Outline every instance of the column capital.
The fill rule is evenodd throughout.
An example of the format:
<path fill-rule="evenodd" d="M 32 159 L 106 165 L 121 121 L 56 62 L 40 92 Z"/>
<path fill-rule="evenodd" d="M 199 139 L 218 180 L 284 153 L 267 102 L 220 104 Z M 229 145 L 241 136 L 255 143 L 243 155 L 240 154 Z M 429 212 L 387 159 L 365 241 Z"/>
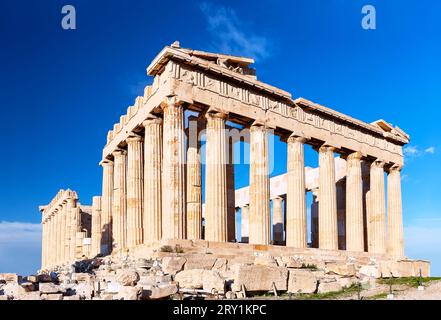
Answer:
<path fill-rule="evenodd" d="M 372 169 L 372 167 L 380 168 L 384 168 L 385 164 L 386 164 L 385 161 L 378 159 L 374 160 L 370 165 Z"/>
<path fill-rule="evenodd" d="M 214 111 L 216 110 L 210 111 L 210 110 L 205 114 L 205 118 L 208 120 L 219 119 L 226 120 L 228 116 L 228 114 L 222 112 Z"/>
<path fill-rule="evenodd" d="M 143 141 L 143 137 L 137 134 L 133 133 L 131 133 L 129 137 L 126 140 L 126 141 L 128 144 L 134 142 L 141 142 Z"/>
<path fill-rule="evenodd" d="M 169 107 L 169 106 L 182 107 L 183 103 L 183 101 L 178 99 L 179 98 L 175 95 L 170 95 L 172 96 L 167 96 L 161 103 L 159 107 L 164 110 L 165 109 Z"/>
<path fill-rule="evenodd" d="M 113 166 L 113 160 L 108 159 L 104 159 L 98 164 L 103 167 L 109 166 Z"/>
<path fill-rule="evenodd" d="M 309 138 L 303 135 L 300 135 L 296 133 L 293 133 L 286 138 L 287 143 L 291 143 L 296 142 L 305 143 L 308 139 Z"/>
<path fill-rule="evenodd" d="M 395 172 L 399 172 L 403 169 L 403 165 L 397 164 L 393 163 L 395 164 L 392 164 L 388 169 L 388 173 Z"/>
<path fill-rule="evenodd" d="M 317 149 L 319 153 L 332 152 L 334 152 L 337 148 L 333 146 L 326 144 L 324 144 L 317 148 Z"/>
<path fill-rule="evenodd" d="M 362 153 L 357 151 L 346 155 L 343 155 L 340 157 L 348 161 L 353 160 L 361 160 L 363 158 L 363 154 Z"/>
<path fill-rule="evenodd" d="M 149 114 L 146 120 L 143 121 L 142 124 L 145 127 L 151 124 L 161 124 L 163 123 L 163 119 L 160 117 L 150 114 Z"/>
<path fill-rule="evenodd" d="M 127 153 L 127 151 L 123 149 L 116 149 L 116 150 L 112 152 L 112 154 L 114 157 L 126 155 Z"/>

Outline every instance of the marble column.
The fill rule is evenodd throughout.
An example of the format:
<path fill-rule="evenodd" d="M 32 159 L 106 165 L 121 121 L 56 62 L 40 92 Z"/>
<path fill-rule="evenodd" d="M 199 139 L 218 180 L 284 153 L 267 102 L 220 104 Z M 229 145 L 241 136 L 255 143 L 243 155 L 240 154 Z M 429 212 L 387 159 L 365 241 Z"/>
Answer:
<path fill-rule="evenodd" d="M 401 183 L 401 166 L 395 165 L 389 169 L 387 182 L 388 200 L 388 228 L 387 232 L 388 238 L 387 246 L 388 254 L 395 257 L 404 257 L 404 250 L 403 227 L 402 206 Z"/>
<path fill-rule="evenodd" d="M 226 172 L 227 152 L 225 124 L 226 119 L 226 115 L 221 113 L 206 113 L 207 120 L 206 141 L 206 169 L 205 178 L 206 176 L 205 201 L 206 216 L 205 223 L 205 240 L 212 241 L 223 242 L 227 242 L 227 181 Z"/>
<path fill-rule="evenodd" d="M 256 124 L 251 126 L 250 135 L 250 185 L 249 189 L 250 194 L 249 215 L 249 243 L 254 244 L 270 244 L 270 201 L 269 178 L 268 149 L 267 129 L 265 126 Z"/>
<path fill-rule="evenodd" d="M 74 237 L 75 244 L 74 255 L 74 259 L 81 259 L 82 255 L 82 238 L 79 236 L 82 234 L 82 230 L 81 225 L 82 227 L 81 220 L 81 209 L 78 205 L 73 209 L 75 224 L 75 239 Z"/>
<path fill-rule="evenodd" d="M 241 242 L 246 243 L 250 242 L 249 241 L 249 207 L 250 206 L 246 205 L 242 207 L 241 208 Z"/>
<path fill-rule="evenodd" d="M 358 152 L 349 154 L 346 160 L 347 166 L 346 189 L 346 250 L 349 251 L 364 252 L 364 247 L 363 200 L 362 178 L 361 159 L 362 155 Z"/>
<path fill-rule="evenodd" d="M 335 169 L 334 152 L 335 148 L 330 146 L 323 146 L 319 148 L 319 193 L 320 197 L 319 214 L 319 249 L 338 250 L 338 237 L 337 214 L 336 182 L 335 179 Z"/>
<path fill-rule="evenodd" d="M 102 231 L 101 244 L 100 249 L 102 254 L 106 255 L 111 253 L 112 247 L 112 215 L 113 197 L 114 165 L 113 161 L 106 159 L 101 162 L 103 169 L 102 197 L 102 202 L 101 221 L 101 233 Z"/>
<path fill-rule="evenodd" d="M 228 150 L 226 167 L 227 185 L 227 241 L 232 242 L 236 240 L 236 217 L 235 194 L 235 186 L 234 163 L 234 139 L 227 134 L 227 150 Z"/>
<path fill-rule="evenodd" d="M 287 194 L 286 199 L 287 203 L 286 222 L 286 246 L 290 247 L 303 248 L 307 248 L 306 200 L 305 177 L 304 154 L 304 146 L 305 138 L 292 135 L 288 138 L 287 143 L 288 147 L 287 186 Z"/>
<path fill-rule="evenodd" d="M 162 134 L 163 119 L 150 115 L 148 119 L 142 123 L 145 129 L 144 146 L 144 205 L 143 228 L 144 233 L 143 238 L 144 243 L 151 241 L 161 240 L 162 234 L 162 183 L 161 179 L 162 173 Z"/>
<path fill-rule="evenodd" d="M 189 116 L 189 127 L 187 157 L 187 239 L 193 240 L 202 238 L 202 171 L 200 152 L 200 141 L 199 137 L 203 124 L 201 120 L 194 116 Z"/>
<path fill-rule="evenodd" d="M 76 220 L 78 219 L 76 211 L 77 203 L 77 199 L 71 198 L 67 200 L 67 203 L 69 220 L 70 224 L 69 237 L 69 261 L 74 261 L 76 256 L 76 232 L 78 231 L 81 221 Z"/>
<path fill-rule="evenodd" d="M 114 160 L 114 173 L 113 194 L 112 217 L 113 246 L 116 251 L 126 248 L 126 241 L 127 237 L 126 233 L 127 229 L 127 200 L 126 196 L 127 192 L 126 184 L 127 180 L 127 152 L 124 150 L 117 150 L 113 152 Z"/>
<path fill-rule="evenodd" d="M 56 264 L 59 265 L 62 261 L 62 241 L 63 237 L 62 234 L 63 230 L 62 229 L 62 214 L 63 208 L 62 210 L 62 205 L 59 205 L 57 209 L 56 224 L 57 231 L 56 232 L 56 248 L 57 246 L 56 253 Z"/>
<path fill-rule="evenodd" d="M 311 222 L 311 247 L 316 248 L 318 248 L 318 236 L 319 230 L 318 225 L 318 221 L 319 199 L 319 192 L 318 188 L 311 190 L 312 195 L 311 214 L 310 220 Z"/>
<path fill-rule="evenodd" d="M 162 239 L 185 239 L 185 233 L 186 206 L 185 185 L 185 154 L 184 109 L 171 98 L 166 104 L 162 106 L 164 119 L 163 130 L 163 161 L 162 184 Z"/>
<path fill-rule="evenodd" d="M 369 233 L 368 237 L 370 238 L 369 243 L 370 245 L 369 252 L 379 254 L 386 253 L 386 218 L 385 197 L 384 174 L 384 162 L 380 161 L 375 161 L 371 164 L 370 175 L 370 191 L 369 198 L 371 209 L 370 215 L 368 217 L 369 229 L 368 227 Z"/>
<path fill-rule="evenodd" d="M 142 226 L 143 205 L 143 140 L 141 136 L 133 135 L 127 139 L 128 148 L 127 163 L 128 161 L 127 176 L 127 247 L 130 249 L 138 245 L 143 243 L 143 224 Z"/>
<path fill-rule="evenodd" d="M 273 240 L 275 244 L 281 244 L 283 241 L 283 230 L 284 232 L 283 223 L 283 211 L 282 202 L 283 198 L 279 197 L 276 197 L 272 199 L 273 216 Z"/>
<path fill-rule="evenodd" d="M 52 268 L 54 260 L 54 254 L 53 256 L 54 250 L 54 243 L 55 239 L 54 228 L 54 216 L 53 212 L 50 212 L 49 216 L 48 235 L 48 242 L 47 246 L 48 250 L 47 254 L 48 258 L 47 266 Z"/>
<path fill-rule="evenodd" d="M 98 255 L 100 253 L 101 237 L 101 224 L 100 220 L 101 216 L 101 197 L 99 196 L 94 196 L 92 202 L 92 217 L 91 238 L 92 236 L 91 243 L 91 255 L 94 256 Z"/>
<path fill-rule="evenodd" d="M 67 200 L 63 203 L 62 220 L 62 248 L 63 246 L 62 253 L 62 262 L 66 262 L 70 261 L 69 257 L 70 235 L 70 219 L 69 212 L 67 204 Z"/>

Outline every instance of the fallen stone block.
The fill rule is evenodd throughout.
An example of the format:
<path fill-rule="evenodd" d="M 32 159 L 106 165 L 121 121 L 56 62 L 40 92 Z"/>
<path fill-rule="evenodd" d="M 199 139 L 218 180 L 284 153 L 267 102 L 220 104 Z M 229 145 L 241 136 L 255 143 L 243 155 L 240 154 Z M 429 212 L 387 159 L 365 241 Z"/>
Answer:
<path fill-rule="evenodd" d="M 142 292 L 142 288 L 138 287 L 128 286 L 122 286 L 119 292 L 115 296 L 114 294 L 113 300 L 139 300 L 140 297 Z"/>
<path fill-rule="evenodd" d="M 17 283 L 11 282 L 9 282 L 4 285 L 2 289 L 4 293 L 4 295 L 8 296 L 17 297 L 27 292 L 27 290 Z"/>
<path fill-rule="evenodd" d="M 115 282 L 108 282 L 105 289 L 106 293 L 118 293 L 120 291 L 121 287 L 121 285 L 119 283 Z"/>
<path fill-rule="evenodd" d="M 184 266 L 184 270 L 199 269 L 211 270 L 216 262 L 216 258 L 214 257 L 203 255 L 205 256 L 197 255 L 195 256 L 188 256 L 186 262 Z"/>
<path fill-rule="evenodd" d="M 203 273 L 202 286 L 205 291 L 210 291 L 215 290 L 219 292 L 223 292 L 225 289 L 225 281 L 218 271 L 212 270 L 205 270 Z"/>
<path fill-rule="evenodd" d="M 340 263 L 333 262 L 329 263 L 326 263 L 325 268 L 325 272 L 329 274 L 332 274 L 344 276 L 353 276 L 356 274 L 355 265 L 351 263 L 350 264 L 346 263 Z"/>
<path fill-rule="evenodd" d="M 177 273 L 174 279 L 175 281 L 179 283 L 179 287 L 183 288 L 192 289 L 202 289 L 203 285 L 203 283 L 204 269 L 193 269 L 191 270 L 184 270 Z"/>
<path fill-rule="evenodd" d="M 378 266 L 374 265 L 364 265 L 363 267 L 362 265 L 358 271 L 360 277 L 366 276 L 364 277 L 379 278 L 381 277 L 381 271 L 380 271 Z"/>
<path fill-rule="evenodd" d="M 140 279 L 139 274 L 135 271 L 121 269 L 117 271 L 116 277 L 116 281 L 123 286 L 135 286 L 139 280 Z"/>
<path fill-rule="evenodd" d="M 215 262 L 212 269 L 214 270 L 221 271 L 226 271 L 227 269 L 227 260 L 224 258 L 217 258 Z"/>
<path fill-rule="evenodd" d="M 73 291 L 75 292 L 75 295 L 83 297 L 86 299 L 91 299 L 93 291 L 92 285 L 90 283 L 86 282 L 81 282 L 79 283 L 73 287 Z"/>
<path fill-rule="evenodd" d="M 312 271 L 300 269 L 289 269 L 288 288 L 288 292 L 293 293 L 314 293 L 317 291 L 318 279 L 314 272 Z"/>
<path fill-rule="evenodd" d="M 319 283 L 317 291 L 318 293 L 322 293 L 335 292 L 342 290 L 342 287 L 339 282 L 335 280 L 333 281 L 328 281 L 324 279 L 320 279 L 322 280 L 319 280 Z"/>
<path fill-rule="evenodd" d="M 267 291 L 272 289 L 274 283 L 278 291 L 279 290 L 283 291 L 287 290 L 288 274 L 288 269 L 281 267 L 276 267 L 256 265 L 238 265 L 236 267 L 233 285 L 233 291 L 240 291 L 242 286 L 245 286 L 246 291 Z"/>
<path fill-rule="evenodd" d="M 66 292 L 66 289 L 63 288 L 59 285 L 58 285 L 51 283 L 39 283 L 39 291 L 43 294 L 49 294 L 62 293 Z"/>
<path fill-rule="evenodd" d="M 154 285 L 160 283 L 168 282 L 172 281 L 172 279 L 171 275 L 153 275 L 149 274 L 151 275 L 141 276 L 139 282 L 138 280 L 138 284 L 139 286 L 143 286 Z"/>
<path fill-rule="evenodd" d="M 151 287 L 150 289 L 144 290 L 143 289 L 142 298 L 145 299 L 159 299 L 166 298 L 174 294 L 178 291 L 176 284 L 159 284 L 161 285 L 156 285 Z"/>
<path fill-rule="evenodd" d="M 276 267 L 278 266 L 277 262 L 273 257 L 265 256 L 257 256 L 254 261 L 255 266 L 256 265 L 269 266 Z"/>
<path fill-rule="evenodd" d="M 181 257 L 164 257 L 162 260 L 162 269 L 165 273 L 173 275 L 182 270 L 187 260 L 185 258 Z"/>
<path fill-rule="evenodd" d="M 0 276 L 0 282 L 9 283 L 19 283 L 22 279 L 22 277 L 14 273 L 1 273 Z"/>
<path fill-rule="evenodd" d="M 79 282 L 90 282 L 91 276 L 90 274 L 86 273 L 74 273 L 72 276 L 72 280 Z"/>

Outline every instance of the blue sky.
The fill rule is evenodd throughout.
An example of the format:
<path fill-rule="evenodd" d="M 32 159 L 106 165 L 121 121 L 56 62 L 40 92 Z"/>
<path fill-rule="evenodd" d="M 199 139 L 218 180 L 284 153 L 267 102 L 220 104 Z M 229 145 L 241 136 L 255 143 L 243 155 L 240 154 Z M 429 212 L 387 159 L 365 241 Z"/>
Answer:
<path fill-rule="evenodd" d="M 60 188 L 71 188 L 77 191 L 83 203 L 89 204 L 92 196 L 101 193 L 101 170 L 98 164 L 108 130 L 151 80 L 145 74 L 146 66 L 163 47 L 179 39 L 183 47 L 255 57 L 258 79 L 292 92 L 294 97 L 302 96 L 367 122 L 382 118 L 401 127 L 411 136 L 411 142 L 406 149 L 406 165 L 403 171 L 403 195 L 406 254 L 411 257 L 433 260 L 432 273 L 441 276 L 441 212 L 438 200 L 438 187 L 441 176 L 438 166 L 440 162 L 439 127 L 441 92 L 441 27 L 438 16 L 441 6 L 439 1 L 306 0 L 302 1 L 210 1 L 204 2 L 164 1 L 41 1 L 5 0 L 0 2 L 0 91 L 2 152 L 0 160 L 0 272 L 12 271 L 26 273 L 34 272 L 39 266 L 39 220 L 38 205 L 48 203 Z M 367 4 L 375 5 L 377 13 L 377 30 L 364 30 L 361 26 L 361 8 Z M 61 29 L 61 8 L 68 3 L 77 9 L 77 30 Z M 273 175 L 286 171 L 286 147 L 276 140 L 275 151 L 277 160 Z M 248 175 L 244 167 L 238 167 L 236 187 L 247 185 Z M 317 155 L 308 148 L 305 163 L 310 166 L 317 166 Z"/>

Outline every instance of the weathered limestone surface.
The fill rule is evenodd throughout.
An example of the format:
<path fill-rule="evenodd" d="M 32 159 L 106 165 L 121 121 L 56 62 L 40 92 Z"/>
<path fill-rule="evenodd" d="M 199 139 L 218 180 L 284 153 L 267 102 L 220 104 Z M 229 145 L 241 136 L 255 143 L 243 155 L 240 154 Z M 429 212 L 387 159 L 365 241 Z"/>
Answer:
<path fill-rule="evenodd" d="M 347 162 L 346 194 L 351 196 L 346 196 L 346 250 L 351 251 L 364 252 L 364 244 L 363 231 L 364 227 L 363 218 L 363 202 L 362 183 L 361 158 L 361 153 L 354 153 L 348 156 Z"/>
<path fill-rule="evenodd" d="M 113 248 L 116 250 L 120 250 L 126 247 L 127 235 L 127 197 L 126 199 L 127 191 L 126 187 L 127 181 L 127 152 L 124 150 L 118 150 L 113 153 L 114 159 L 114 181 L 113 198 L 112 215 L 113 229 L 112 227 L 113 235 Z"/>
<path fill-rule="evenodd" d="M 112 236 L 111 223 L 113 200 L 113 162 L 114 161 L 106 160 L 101 162 L 103 169 L 102 197 L 101 210 L 101 220 L 100 218 L 102 236 L 101 239 L 101 253 L 105 254 L 109 254 L 111 252 L 112 244 Z"/>
<path fill-rule="evenodd" d="M 388 253 L 393 256 L 398 257 L 404 257 L 404 245 L 403 224 L 402 211 L 401 188 L 401 182 L 400 167 L 394 167 L 389 170 L 387 183 L 388 197 L 388 230 L 387 234 L 388 238 Z"/>
<path fill-rule="evenodd" d="M 235 271 L 235 281 L 233 284 L 233 290 L 240 291 L 243 285 L 247 291 L 267 291 L 273 289 L 273 282 L 277 290 L 287 290 L 288 272 L 287 268 L 279 267 L 274 267 L 258 265 L 239 265 Z"/>
<path fill-rule="evenodd" d="M 307 247 L 306 222 L 306 206 L 305 183 L 304 152 L 304 144 L 305 140 L 303 137 L 291 136 L 288 139 L 288 176 L 287 189 L 286 234 L 286 245 L 294 247 L 303 248 Z"/>
<path fill-rule="evenodd" d="M 384 170 L 383 172 L 384 162 L 379 161 L 375 161 L 371 164 L 370 177 L 370 186 L 369 199 L 371 210 L 368 217 L 368 226 L 369 252 L 381 254 L 386 252 L 386 210 L 384 178 Z"/>
<path fill-rule="evenodd" d="M 225 129 L 225 125 L 226 115 L 219 113 L 207 113 L 206 148 L 206 169 L 205 206 L 206 217 L 205 230 L 205 239 L 211 241 L 216 241 L 223 242 L 227 241 L 227 178 L 226 174 L 227 154 L 227 149 Z"/>
<path fill-rule="evenodd" d="M 249 217 L 249 243 L 256 244 L 269 244 L 270 240 L 270 208 L 269 185 L 268 145 L 267 136 L 267 128 L 262 125 L 252 125 L 250 132 L 250 194 Z"/>
<path fill-rule="evenodd" d="M 142 243 L 143 241 L 143 223 L 142 225 L 143 208 L 143 153 L 142 144 L 143 140 L 141 136 L 132 136 L 127 140 L 128 144 L 128 151 L 127 186 L 127 244 L 128 248 L 132 248 Z"/>
<path fill-rule="evenodd" d="M 183 108 L 172 100 L 163 106 L 164 119 L 163 130 L 163 166 L 162 179 L 163 183 L 162 212 L 162 239 L 184 239 L 186 209 L 185 200 L 185 177 L 184 160 L 185 156 L 184 145 L 184 112 Z"/>
<path fill-rule="evenodd" d="M 162 235 L 162 176 L 162 128 L 163 122 L 161 118 L 150 116 L 150 118 L 143 122 L 145 130 L 144 145 L 144 213 L 143 220 L 144 242 L 152 241 L 161 239 Z"/>
<path fill-rule="evenodd" d="M 338 249 L 337 215 L 336 193 L 334 163 L 334 153 L 335 148 L 328 146 L 322 146 L 319 150 L 319 165 L 320 169 L 319 192 L 319 196 L 320 200 L 318 221 L 319 229 L 319 248 L 323 249 L 334 250 Z"/>

